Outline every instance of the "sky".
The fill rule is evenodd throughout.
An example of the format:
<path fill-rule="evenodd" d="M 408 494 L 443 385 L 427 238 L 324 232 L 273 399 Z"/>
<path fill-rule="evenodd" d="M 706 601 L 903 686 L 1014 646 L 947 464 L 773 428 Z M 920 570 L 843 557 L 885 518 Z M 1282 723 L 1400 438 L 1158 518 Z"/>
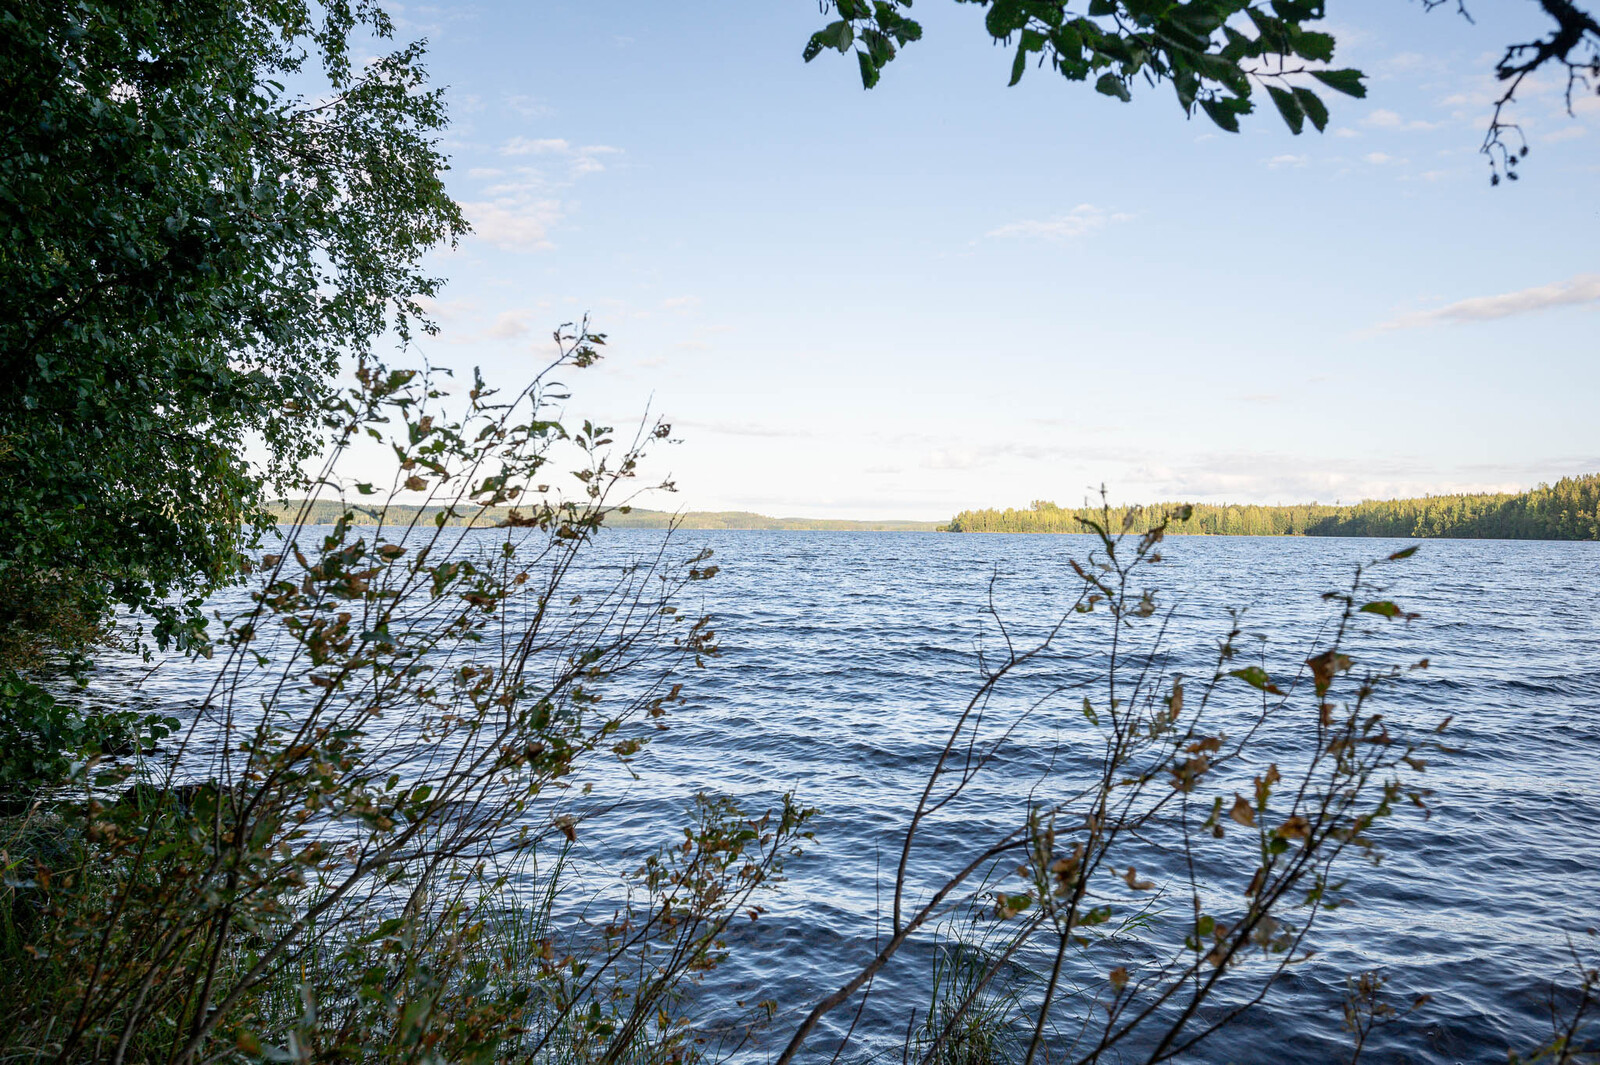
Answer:
<path fill-rule="evenodd" d="M 1327 502 L 1464 490 L 1508 490 L 1600 469 L 1594 332 L 1600 323 L 1600 98 L 1583 98 L 1570 118 L 1553 75 L 1525 88 L 1516 111 L 1532 149 L 1518 181 L 1493 188 L 1479 147 L 1496 89 L 1489 73 L 1501 46 L 1544 30 L 1531 0 L 1477 0 L 1473 22 L 1411 1 L 1359 0 L 1329 4 L 1337 61 L 1370 74 L 1367 100 L 1325 94 L 1333 114 L 1327 133 L 1292 136 L 1267 105 L 1236 136 L 1184 115 L 1165 85 L 1120 103 L 1040 69 L 1008 89 L 1011 54 L 990 44 L 978 7 L 939 0 L 914 5 L 925 32 L 864 92 L 852 57 L 800 58 L 807 36 L 825 22 L 814 0 L 392 4 L 401 37 L 428 39 L 432 80 L 449 88 L 448 185 L 476 231 L 427 265 L 449 282 L 432 308 L 441 332 L 419 344 L 427 360 L 517 384 L 545 363 L 554 327 L 585 315 L 609 340 L 603 363 L 571 378 L 570 414 L 625 427 L 650 411 L 672 423 L 674 440 L 651 459 L 680 489 L 645 506 L 823 517 L 943 520 L 962 508 L 1080 502 L 1103 484 L 1114 501 Z"/>

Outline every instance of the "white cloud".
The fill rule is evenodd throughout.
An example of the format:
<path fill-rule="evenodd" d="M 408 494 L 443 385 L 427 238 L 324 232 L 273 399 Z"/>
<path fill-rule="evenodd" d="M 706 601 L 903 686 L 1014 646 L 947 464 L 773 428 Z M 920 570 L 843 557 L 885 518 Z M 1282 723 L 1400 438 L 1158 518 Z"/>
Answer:
<path fill-rule="evenodd" d="M 922 464 L 923 468 L 934 470 L 968 470 L 990 464 L 989 456 L 982 456 L 966 450 L 935 449 L 926 456 Z"/>
<path fill-rule="evenodd" d="M 604 145 L 582 146 L 570 154 L 573 177 L 604 170 L 604 166 L 600 161 L 600 157 L 619 153 L 621 149 Z"/>
<path fill-rule="evenodd" d="M 1281 154 L 1267 159 L 1267 164 L 1270 169 L 1277 169 L 1287 167 L 1305 167 L 1309 162 L 1309 156 L 1302 154 Z"/>
<path fill-rule="evenodd" d="M 1387 109 L 1379 108 L 1370 112 L 1363 118 L 1362 123 L 1370 128 L 1397 131 L 1421 131 L 1439 128 L 1440 123 L 1431 123 L 1419 120 L 1406 120 L 1400 114 Z"/>
<path fill-rule="evenodd" d="M 484 167 L 468 170 L 468 178 L 496 182 L 480 189 L 477 198 L 464 201 L 461 205 L 478 238 L 502 249 L 517 251 L 545 251 L 553 247 L 548 230 L 571 210 L 573 203 L 559 198 L 559 192 L 584 175 L 605 169 L 600 158 L 621 153 L 621 149 L 605 145 L 575 146 L 565 138 L 531 138 L 516 135 L 498 149 L 503 156 L 547 156 L 555 160 L 555 167 L 514 166 L 510 173 L 500 168 Z M 568 169 L 565 177 L 549 175 L 548 169 L 558 169 L 563 161 Z"/>
<path fill-rule="evenodd" d="M 1395 161 L 1394 157 L 1382 152 L 1371 152 L 1362 157 L 1365 162 L 1375 165 L 1381 165 Z"/>
<path fill-rule="evenodd" d="M 1078 205 L 1066 214 L 1043 220 L 1026 220 L 1003 225 L 986 233 L 987 237 L 1025 237 L 1061 240 L 1081 237 L 1105 228 L 1108 224 L 1129 221 L 1135 216 L 1127 213 L 1112 213 L 1086 202 Z"/>
<path fill-rule="evenodd" d="M 1580 138 L 1586 135 L 1587 129 L 1580 125 L 1569 125 L 1553 132 L 1541 135 L 1538 139 L 1544 143 L 1555 143 Z"/>
<path fill-rule="evenodd" d="M 532 328 L 528 312 L 519 310 L 501 312 L 485 334 L 491 339 L 513 339 L 531 332 Z"/>
<path fill-rule="evenodd" d="M 569 142 L 561 138 L 531 138 L 515 136 L 499 149 L 502 155 L 513 156 L 552 153 L 567 153 L 570 149 Z"/>
<path fill-rule="evenodd" d="M 525 95 L 510 95 L 505 97 L 504 102 L 509 109 L 524 117 L 531 118 L 548 117 L 554 114 L 553 108 L 547 105 L 537 98 Z"/>
<path fill-rule="evenodd" d="M 440 299 L 424 296 L 416 298 L 418 303 L 428 315 L 442 323 L 460 320 L 464 317 L 476 314 L 479 308 L 475 301 L 468 299 Z"/>
<path fill-rule="evenodd" d="M 669 298 L 662 300 L 659 305 L 662 310 L 683 310 L 699 305 L 701 301 L 699 297 L 690 295 Z"/>
<path fill-rule="evenodd" d="M 763 424 L 717 420 L 684 419 L 670 419 L 675 429 L 685 429 L 712 434 L 762 438 L 801 438 L 814 436 L 811 431 Z"/>
<path fill-rule="evenodd" d="M 1563 281 L 1492 296 L 1470 298 L 1435 309 L 1405 315 L 1381 324 L 1378 328 L 1387 330 L 1428 326 L 1437 324 L 1495 320 L 1519 315 L 1535 313 L 1561 307 L 1600 303 L 1600 274 L 1580 274 Z"/>
<path fill-rule="evenodd" d="M 553 199 L 530 199 L 508 196 L 493 200 L 461 203 L 462 210 L 473 227 L 475 237 L 502 249 L 516 251 L 536 251 L 549 249 L 554 246 L 548 238 L 548 228 L 564 214 L 563 203 Z"/>
<path fill-rule="evenodd" d="M 500 148 L 500 154 L 507 156 L 545 155 L 558 157 L 565 160 L 570 168 L 570 177 L 574 178 L 605 169 L 601 159 L 606 156 L 620 154 L 621 149 L 607 145 L 591 145 L 575 146 L 565 138 L 530 138 L 518 135 L 512 138 Z"/>
<path fill-rule="evenodd" d="M 1342 138 L 1356 138 L 1362 135 L 1358 131 L 1349 127 L 1338 127 L 1333 132 L 1334 136 Z"/>

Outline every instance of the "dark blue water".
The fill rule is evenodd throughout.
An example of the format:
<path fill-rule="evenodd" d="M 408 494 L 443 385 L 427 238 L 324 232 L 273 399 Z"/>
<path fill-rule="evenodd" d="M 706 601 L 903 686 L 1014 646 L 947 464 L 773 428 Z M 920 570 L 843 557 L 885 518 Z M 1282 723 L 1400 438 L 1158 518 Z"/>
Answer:
<path fill-rule="evenodd" d="M 1253 1013 L 1181 1059 L 1200 1062 L 1349 1060 L 1339 1007 L 1347 975 L 1381 968 L 1399 1005 L 1427 993 L 1432 1001 L 1374 1034 L 1365 1062 L 1498 1062 L 1549 1037 L 1549 987 L 1565 975 L 1568 939 L 1600 921 L 1600 544 L 1434 541 L 1381 574 L 1390 595 L 1421 618 L 1375 625 L 1359 648 L 1363 663 L 1432 661 L 1388 700 L 1395 720 L 1426 724 L 1454 715 L 1448 736 L 1457 753 L 1431 759 L 1432 816 L 1400 812 L 1376 834 L 1387 854 L 1380 866 L 1346 865 L 1355 906 L 1319 917 L 1307 941 L 1316 957 L 1291 969 Z M 783 790 L 820 809 L 815 841 L 768 904 L 770 913 L 735 936 L 733 958 L 707 980 L 704 994 L 778 1002 L 778 1017 L 755 1056 L 775 1051 L 800 1013 L 869 960 L 907 817 L 951 721 L 979 684 L 978 653 L 994 654 L 1003 643 L 989 599 L 1019 646 L 1037 637 L 1069 607 L 1077 589 L 1066 559 L 1090 548 L 1084 537 L 818 533 L 680 532 L 680 548 L 711 546 L 721 570 L 686 606 L 715 614 L 723 654 L 688 680 L 689 701 L 635 765 L 640 779 L 603 775 L 608 813 L 584 825 L 583 854 L 600 868 L 618 868 L 670 837 L 696 790 L 733 795 L 759 810 Z M 1329 612 L 1320 594 L 1346 584 L 1355 565 L 1405 545 L 1387 540 L 1174 538 L 1150 578 L 1174 612 L 1168 636 L 1172 667 L 1204 674 L 1232 607 L 1248 608 L 1242 646 L 1263 647 L 1268 669 L 1290 672 L 1316 642 Z M 1041 771 L 1069 775 L 1090 741 L 1078 704 L 1100 665 L 1104 631 L 1094 615 L 1068 624 L 1057 649 L 998 693 L 990 720 L 1007 720 L 1053 686 L 1071 689 L 1028 717 L 1001 763 L 931 825 L 912 864 L 913 898 L 962 863 L 980 841 L 1017 824 Z M 907 951 L 879 979 L 846 1059 L 899 1050 L 909 1009 L 926 1007 L 933 949 L 925 943 Z M 1069 961 L 1069 985 L 1086 991 L 1061 1003 L 1061 1030 L 1103 985 L 1107 954 Z M 144 689 L 167 703 L 197 698 L 197 680 L 169 664 Z M 659 532 L 608 532 L 599 553 L 609 559 L 655 550 Z M 1264 735 L 1266 747 L 1292 757 L 1298 725 L 1286 721 Z M 854 1003 L 829 1017 L 814 1042 L 827 1048 L 850 1022 Z M 940 934 L 982 937 L 986 925 L 954 910 Z M 1175 873 L 1155 852 L 1142 874 L 1162 880 Z M 1245 715 L 1250 703 L 1242 687 L 1220 711 Z M 1182 915 L 1182 892 L 1156 905 Z"/>

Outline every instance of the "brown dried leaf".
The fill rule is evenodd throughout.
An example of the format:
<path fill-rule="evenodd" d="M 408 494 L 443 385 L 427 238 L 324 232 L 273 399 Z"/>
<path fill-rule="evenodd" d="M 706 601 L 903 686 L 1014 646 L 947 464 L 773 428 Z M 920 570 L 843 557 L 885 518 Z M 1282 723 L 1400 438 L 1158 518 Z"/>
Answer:
<path fill-rule="evenodd" d="M 1316 690 L 1319 696 L 1326 693 L 1338 673 L 1346 671 L 1351 668 L 1352 662 L 1350 656 L 1330 650 L 1306 660 L 1306 664 L 1311 668 Z"/>
<path fill-rule="evenodd" d="M 1275 834 L 1282 839 L 1294 839 L 1303 840 L 1308 837 L 1310 828 L 1309 822 L 1302 815 L 1293 815 L 1277 829 Z"/>

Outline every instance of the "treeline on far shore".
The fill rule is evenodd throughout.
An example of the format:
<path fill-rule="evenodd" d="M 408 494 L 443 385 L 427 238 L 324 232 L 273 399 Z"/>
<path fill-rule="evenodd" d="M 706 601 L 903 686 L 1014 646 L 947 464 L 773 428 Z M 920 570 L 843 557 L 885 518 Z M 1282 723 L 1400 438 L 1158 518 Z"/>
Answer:
<path fill-rule="evenodd" d="M 692 530 L 735 530 L 931 532 L 944 530 L 940 523 L 896 520 L 860 521 L 834 519 L 778 518 L 742 511 L 702 511 L 674 512 L 632 508 L 626 513 L 616 509 L 607 515 L 605 525 L 611 528 L 665 529 L 671 526 Z M 279 500 L 266 508 L 281 523 L 294 522 L 304 506 L 310 506 L 304 523 L 314 525 L 332 525 L 348 510 L 355 514 L 354 524 L 376 523 L 380 511 L 376 506 L 358 501 L 317 500 L 309 504 L 299 500 Z M 443 513 L 445 525 L 495 525 L 509 517 L 510 508 L 496 507 L 481 511 L 468 508 L 447 509 L 443 507 L 391 504 L 385 508 L 385 524 L 435 523 Z"/>
<path fill-rule="evenodd" d="M 1366 501 L 1352 505 L 1194 505 L 1187 520 L 1170 522 L 1168 532 L 1195 535 L 1261 535 L 1578 540 L 1600 540 L 1600 473 L 1562 479 L 1552 485 L 1542 484 L 1528 492 L 1424 496 L 1420 498 Z M 1101 520 L 1099 508 L 1063 508 L 1049 501 L 1036 501 L 1027 509 L 992 509 L 960 511 L 946 526 L 949 532 L 1067 533 L 1088 531 L 1083 519 Z M 1179 510 L 1180 503 L 1110 508 L 1113 530 L 1120 528 L 1132 510 L 1131 529 L 1142 532 Z"/>

